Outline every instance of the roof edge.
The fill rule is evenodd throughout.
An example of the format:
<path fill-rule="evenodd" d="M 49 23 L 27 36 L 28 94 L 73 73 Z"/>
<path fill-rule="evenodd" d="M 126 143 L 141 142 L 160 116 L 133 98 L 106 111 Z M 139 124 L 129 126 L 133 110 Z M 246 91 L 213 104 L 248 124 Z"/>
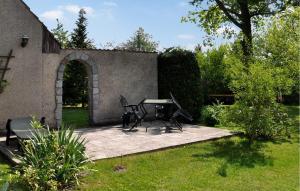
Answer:
<path fill-rule="evenodd" d="M 128 50 L 124 49 L 99 49 L 83 48 L 66 48 L 61 50 L 75 50 L 90 51 L 101 51 L 116 52 L 122 52 L 137 53 L 152 54 L 158 54 L 158 52 L 141 51 Z"/>
<path fill-rule="evenodd" d="M 37 20 L 42 26 L 43 27 L 48 31 L 55 41 L 59 44 L 59 45 L 61 49 L 61 45 L 60 42 L 56 39 L 52 33 L 47 27 L 39 18 L 34 12 L 33 14 L 33 12 L 30 8 L 23 0 L 19 0 L 25 7 Z"/>

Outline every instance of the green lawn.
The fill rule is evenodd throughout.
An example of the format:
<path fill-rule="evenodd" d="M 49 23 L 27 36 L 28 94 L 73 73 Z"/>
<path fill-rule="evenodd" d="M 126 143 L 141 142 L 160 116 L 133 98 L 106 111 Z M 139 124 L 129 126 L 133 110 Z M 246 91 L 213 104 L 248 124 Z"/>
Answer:
<path fill-rule="evenodd" d="M 298 130 L 292 132 L 292 139 L 282 139 L 276 142 L 268 141 L 258 141 L 254 144 L 250 146 L 245 138 L 236 137 L 203 143 L 193 144 L 191 145 L 163 151 L 107 160 L 98 161 L 87 166 L 97 171 L 91 171 L 89 175 L 82 179 L 82 184 L 76 189 L 81 190 L 174 190 L 182 191 L 183 190 L 241 190 L 245 191 L 260 190 L 285 190 L 290 191 L 295 190 L 299 190 L 299 140 Z M 299 119 L 299 106 L 291 106 L 287 108 L 290 116 L 294 122 L 293 129 L 298 129 Z M 118 165 L 122 165 L 126 167 L 126 171 L 120 172 L 115 172 L 114 167 Z"/>
<path fill-rule="evenodd" d="M 200 143 L 190 145 L 162 151 L 143 154 L 120 158 L 97 161 L 87 165 L 92 169 L 86 176 L 81 179 L 82 183 L 75 190 L 176 190 L 180 191 L 185 190 L 241 190 L 245 191 L 260 190 L 271 190 L 286 191 L 299 190 L 299 133 L 298 129 L 300 117 L 299 112 L 299 106 L 287 107 L 290 115 L 294 122 L 292 137 L 291 139 L 283 139 L 276 141 L 257 141 L 250 147 L 246 139 L 238 137 Z M 5 172 L 0 174 L 0 178 L 4 179 L 8 176 L 9 166 L 0 158 L 0 170 Z M 118 164 L 126 167 L 125 171 L 117 172 L 113 170 Z"/>
<path fill-rule="evenodd" d="M 86 108 L 63 108 L 63 123 L 66 124 L 73 126 L 75 128 L 79 128 L 88 127 L 89 125 L 89 118 L 88 109 Z"/>
<path fill-rule="evenodd" d="M 9 173 L 11 169 L 9 164 L 7 160 L 6 161 L 0 153 L 0 191 L 2 186 L 5 183 L 9 176 Z"/>

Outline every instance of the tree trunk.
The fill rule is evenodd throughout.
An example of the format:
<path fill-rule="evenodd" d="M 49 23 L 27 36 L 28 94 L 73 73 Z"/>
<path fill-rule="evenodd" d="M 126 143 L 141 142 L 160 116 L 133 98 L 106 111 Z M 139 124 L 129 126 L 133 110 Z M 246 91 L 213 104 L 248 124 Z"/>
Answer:
<path fill-rule="evenodd" d="M 248 67 L 250 57 L 251 57 L 253 52 L 252 48 L 253 48 L 252 42 L 252 38 L 251 23 L 250 26 L 244 27 L 246 28 L 242 30 L 243 34 L 242 46 L 244 59 L 245 63 L 247 66 Z"/>
<path fill-rule="evenodd" d="M 249 10 L 249 4 L 248 0 L 239 0 L 238 2 L 240 6 L 241 12 L 241 19 L 242 21 L 241 28 L 243 35 L 242 47 L 243 51 L 244 61 L 247 67 L 248 67 L 249 63 L 249 60 L 252 55 L 252 33 L 251 16 Z"/>

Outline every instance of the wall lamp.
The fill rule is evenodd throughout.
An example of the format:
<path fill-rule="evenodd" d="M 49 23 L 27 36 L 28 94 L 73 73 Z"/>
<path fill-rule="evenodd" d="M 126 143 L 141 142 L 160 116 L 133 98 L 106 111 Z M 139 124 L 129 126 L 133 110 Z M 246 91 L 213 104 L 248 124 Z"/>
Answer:
<path fill-rule="evenodd" d="M 29 39 L 30 38 L 26 35 L 23 35 L 21 39 L 21 45 L 23 48 L 27 46 Z"/>

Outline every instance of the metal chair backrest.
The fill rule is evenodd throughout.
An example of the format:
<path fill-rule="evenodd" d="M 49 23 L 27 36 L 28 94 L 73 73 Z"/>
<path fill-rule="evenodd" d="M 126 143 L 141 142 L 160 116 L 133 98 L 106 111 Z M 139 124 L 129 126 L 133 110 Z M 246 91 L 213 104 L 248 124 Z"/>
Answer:
<path fill-rule="evenodd" d="M 126 113 L 127 111 L 127 107 L 125 106 L 128 106 L 128 103 L 126 98 L 122 95 L 120 95 L 120 101 L 121 105 Z"/>
<path fill-rule="evenodd" d="M 185 118 L 186 119 L 190 121 L 193 121 L 193 117 L 186 111 L 185 111 L 177 101 L 171 92 L 170 91 L 170 95 L 174 104 L 178 107 L 179 111 L 178 109 L 178 114 Z"/>
<path fill-rule="evenodd" d="M 179 104 L 171 92 L 170 91 L 170 95 L 173 102 L 179 109 L 182 109 L 181 105 Z"/>

